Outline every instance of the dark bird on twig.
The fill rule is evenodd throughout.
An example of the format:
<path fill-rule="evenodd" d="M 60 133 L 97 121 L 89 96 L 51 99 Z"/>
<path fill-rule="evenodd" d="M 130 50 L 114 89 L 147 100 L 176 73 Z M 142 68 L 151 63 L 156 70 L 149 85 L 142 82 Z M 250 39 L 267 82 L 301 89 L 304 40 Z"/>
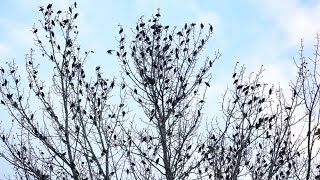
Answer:
<path fill-rule="evenodd" d="M 112 54 L 113 51 L 116 51 L 114 50 L 107 50 L 108 55 L 109 54 Z"/>
<path fill-rule="evenodd" d="M 232 83 L 235 84 L 238 82 L 238 79 L 237 79 Z"/>
<path fill-rule="evenodd" d="M 113 88 L 114 88 L 115 84 L 114 80 L 113 82 L 112 80 L 110 87 Z"/>
<path fill-rule="evenodd" d="M 47 9 L 50 9 L 52 6 L 52 4 L 48 4 Z"/>
<path fill-rule="evenodd" d="M 11 99 L 13 95 L 14 94 L 8 94 L 6 95 L 8 99 Z"/>

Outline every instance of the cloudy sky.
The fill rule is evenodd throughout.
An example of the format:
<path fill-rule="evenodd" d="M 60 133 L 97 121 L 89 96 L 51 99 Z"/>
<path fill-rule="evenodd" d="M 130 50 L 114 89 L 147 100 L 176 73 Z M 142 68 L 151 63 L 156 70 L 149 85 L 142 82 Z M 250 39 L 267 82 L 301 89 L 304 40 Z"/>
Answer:
<path fill-rule="evenodd" d="M 214 25 L 214 35 L 205 50 L 204 56 L 213 56 L 215 51 L 219 49 L 223 56 L 216 63 L 213 70 L 213 85 L 208 94 L 208 99 L 213 103 L 221 102 L 221 94 L 227 86 L 231 84 L 231 77 L 235 63 L 245 64 L 249 72 L 257 70 L 262 64 L 266 69 L 264 78 L 267 82 L 286 85 L 291 78 L 295 76 L 293 57 L 297 57 L 301 39 L 303 39 L 308 54 L 312 56 L 312 48 L 315 41 L 316 32 L 320 32 L 320 2 L 315 0 L 247 0 L 237 1 L 225 0 L 221 1 L 207 0 L 91 0 L 78 1 L 78 10 L 79 14 L 78 23 L 80 32 L 79 38 L 81 46 L 85 49 L 95 50 L 95 54 L 88 60 L 88 66 L 93 68 L 100 64 L 106 75 L 116 75 L 119 71 L 117 60 L 107 55 L 106 50 L 115 48 L 119 24 L 123 25 L 126 32 L 130 33 L 130 28 L 134 27 L 138 19 L 143 15 L 147 19 L 160 8 L 163 24 L 182 26 L 186 23 L 197 22 L 209 23 Z M 45 5 L 52 1 L 36 0 L 12 0 L 8 1 L 2 0 L 0 4 L 0 64 L 3 65 L 7 61 L 15 60 L 17 64 L 24 65 L 24 56 L 33 45 L 31 28 L 35 25 L 39 25 L 38 21 L 41 17 L 38 9 L 39 5 Z M 65 0 L 55 0 L 52 8 L 64 10 L 73 1 Z M 1 117 L 5 117 L 5 111 L 0 109 Z M 1 121 L 11 121 L 5 118 Z"/>

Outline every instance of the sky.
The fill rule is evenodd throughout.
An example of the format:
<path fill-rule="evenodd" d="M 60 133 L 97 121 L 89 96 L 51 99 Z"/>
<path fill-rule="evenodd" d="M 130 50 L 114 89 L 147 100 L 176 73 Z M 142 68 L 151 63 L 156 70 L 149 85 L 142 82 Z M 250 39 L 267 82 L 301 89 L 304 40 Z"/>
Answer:
<path fill-rule="evenodd" d="M 246 65 L 248 73 L 256 71 L 263 65 L 266 70 L 264 74 L 264 80 L 269 83 L 287 85 L 290 79 L 294 78 L 296 70 L 292 57 L 298 57 L 301 39 L 303 40 L 307 55 L 311 56 L 315 39 L 316 33 L 320 32 L 320 1 L 314 0 L 227 0 L 220 1 L 208 0 L 85 0 L 78 0 L 78 10 L 79 42 L 82 48 L 96 51 L 87 62 L 87 67 L 93 70 L 96 65 L 100 65 L 106 76 L 117 75 L 120 80 L 118 60 L 107 55 L 107 49 L 115 49 L 119 23 L 123 26 L 126 33 L 130 34 L 130 28 L 134 28 L 138 19 L 143 16 L 147 19 L 160 8 L 161 19 L 164 24 L 181 27 L 186 23 L 199 22 L 214 24 L 214 34 L 203 53 L 203 57 L 208 56 L 214 57 L 214 52 L 218 50 L 222 53 L 222 57 L 214 64 L 212 86 L 207 92 L 208 106 L 212 107 L 221 101 L 221 96 L 225 89 L 232 84 L 232 74 L 236 62 Z M 34 47 L 31 30 L 34 25 L 39 26 L 40 13 L 38 9 L 39 5 L 45 5 L 52 2 L 55 10 L 61 9 L 66 10 L 69 4 L 75 2 L 67 0 L 57 0 L 53 1 L 43 0 L 1 0 L 0 5 L 0 66 L 6 62 L 14 60 L 20 67 L 23 75 L 24 56 L 28 53 L 30 48 Z M 3 108 L 0 108 L 1 122 L 10 120 Z"/>

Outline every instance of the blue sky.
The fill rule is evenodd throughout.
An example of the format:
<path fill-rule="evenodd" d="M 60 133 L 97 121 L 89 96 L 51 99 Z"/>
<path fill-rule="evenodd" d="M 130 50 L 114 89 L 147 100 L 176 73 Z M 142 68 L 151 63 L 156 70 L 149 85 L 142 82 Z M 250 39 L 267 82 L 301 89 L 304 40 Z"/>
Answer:
<path fill-rule="evenodd" d="M 88 68 L 93 69 L 97 64 L 101 66 L 107 76 L 119 74 L 119 67 L 116 59 L 107 55 L 106 49 L 115 49 L 119 23 L 123 26 L 128 35 L 140 16 L 144 15 L 146 20 L 160 8 L 163 24 L 182 26 L 186 23 L 199 22 L 214 24 L 214 35 L 202 56 L 213 56 L 214 51 L 219 50 L 223 55 L 216 63 L 213 70 L 213 85 L 208 92 L 208 98 L 213 105 L 221 101 L 221 95 L 227 86 L 231 84 L 231 77 L 235 63 L 238 61 L 248 67 L 248 72 L 258 70 L 262 64 L 266 69 L 264 80 L 271 83 L 287 85 L 289 80 L 296 75 L 292 58 L 297 57 L 300 46 L 300 39 L 303 38 L 307 50 L 312 49 L 315 39 L 316 33 L 320 31 L 320 2 L 315 0 L 232 0 L 215 1 L 211 0 L 108 0 L 83 0 L 78 2 L 78 10 L 79 14 L 78 23 L 80 32 L 79 39 L 82 48 L 96 51 L 87 62 Z M 67 5 L 74 2 L 67 0 L 57 0 L 53 1 L 43 0 L 13 0 L 7 1 L 3 0 L 0 4 L 0 64 L 14 59 L 23 69 L 24 56 L 33 45 L 31 30 L 34 24 L 39 25 L 38 21 L 41 17 L 37 6 L 53 2 L 53 9 L 66 9 Z M 1 117 L 6 112 L 0 109 Z"/>

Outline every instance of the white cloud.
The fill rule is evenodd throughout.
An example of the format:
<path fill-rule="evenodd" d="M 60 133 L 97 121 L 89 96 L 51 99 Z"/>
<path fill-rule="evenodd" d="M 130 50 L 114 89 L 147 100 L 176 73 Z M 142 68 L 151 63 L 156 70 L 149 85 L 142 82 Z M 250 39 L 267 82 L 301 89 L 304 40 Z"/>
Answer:
<path fill-rule="evenodd" d="M 3 57 L 7 55 L 10 51 L 9 45 L 8 47 L 6 44 L 0 43 L 0 57 Z"/>
<path fill-rule="evenodd" d="M 20 7 L 25 8 L 29 8 L 33 9 L 41 5 L 45 5 L 51 3 L 53 3 L 53 8 L 57 10 L 58 9 L 67 9 L 68 5 L 73 2 L 72 1 L 64 0 L 46 0 L 42 1 L 34 0 L 22 0 L 20 4 L 19 2 Z"/>
<path fill-rule="evenodd" d="M 314 38 L 316 33 L 320 32 L 320 23 L 318 23 L 320 18 L 320 1 L 316 2 L 312 6 L 308 6 L 303 4 L 297 0 L 265 0 L 255 4 L 261 11 L 264 15 L 272 20 L 276 27 L 283 31 L 287 35 L 288 41 L 291 45 L 296 45 L 302 37 L 305 41 L 305 43 L 314 43 Z"/>
<path fill-rule="evenodd" d="M 206 11 L 202 9 L 194 2 L 193 1 L 193 5 L 191 7 L 194 14 L 195 12 L 196 18 L 197 16 L 196 23 L 204 23 L 204 24 L 208 23 L 212 24 L 215 28 L 218 27 L 220 17 L 219 19 L 219 17 L 215 12 L 211 11 Z"/>

